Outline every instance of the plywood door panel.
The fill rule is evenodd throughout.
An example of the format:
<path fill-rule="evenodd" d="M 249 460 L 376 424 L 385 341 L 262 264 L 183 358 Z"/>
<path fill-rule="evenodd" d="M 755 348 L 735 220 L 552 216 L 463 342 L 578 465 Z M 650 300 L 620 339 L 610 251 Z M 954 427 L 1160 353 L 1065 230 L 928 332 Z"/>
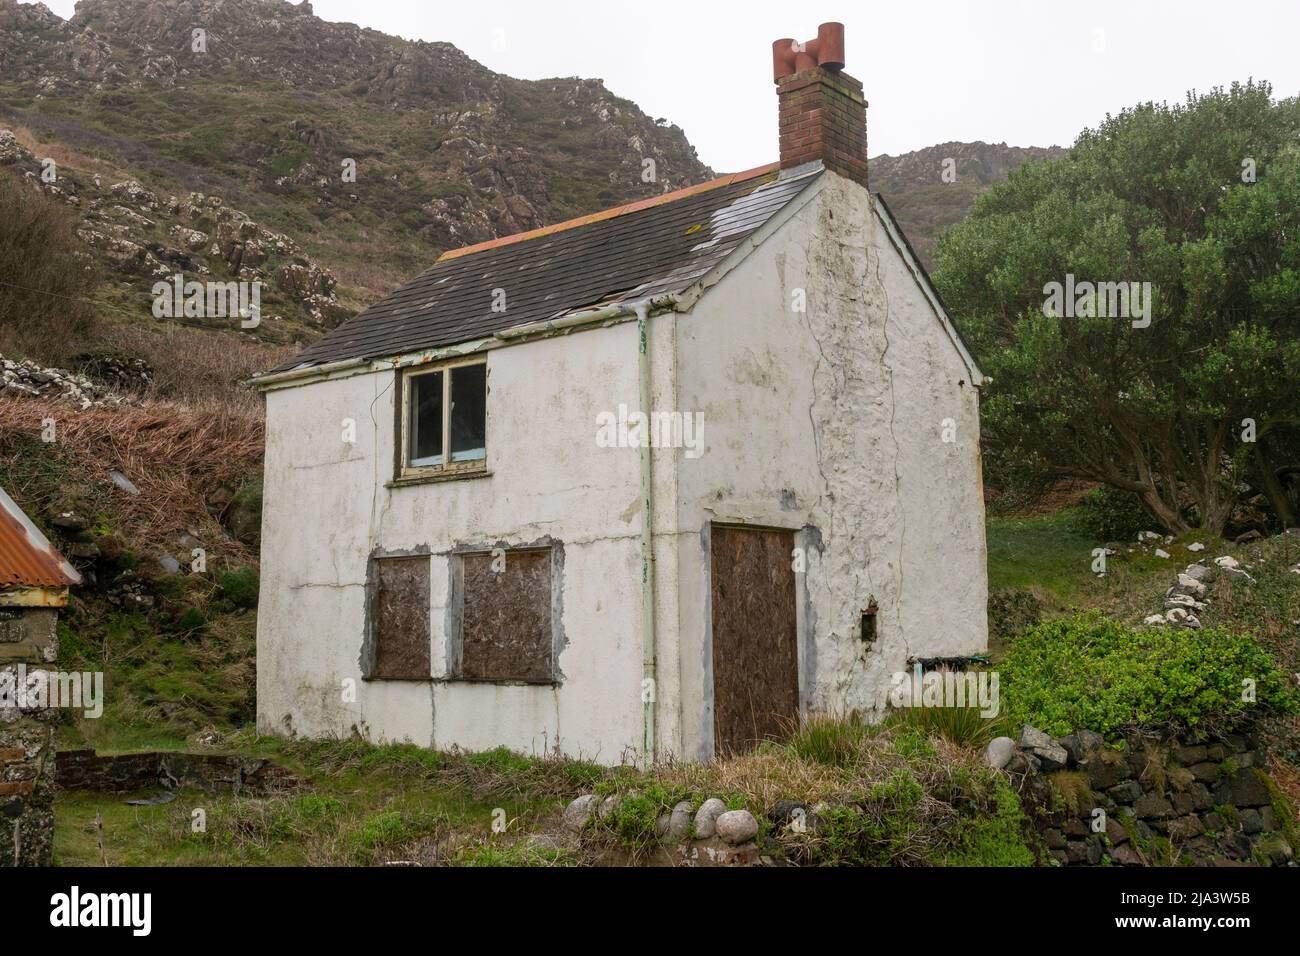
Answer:
<path fill-rule="evenodd" d="M 752 749 L 760 740 L 784 736 L 797 726 L 799 715 L 795 576 L 792 568 L 793 532 L 712 526 L 711 535 L 712 642 L 715 752 L 724 755 Z"/>

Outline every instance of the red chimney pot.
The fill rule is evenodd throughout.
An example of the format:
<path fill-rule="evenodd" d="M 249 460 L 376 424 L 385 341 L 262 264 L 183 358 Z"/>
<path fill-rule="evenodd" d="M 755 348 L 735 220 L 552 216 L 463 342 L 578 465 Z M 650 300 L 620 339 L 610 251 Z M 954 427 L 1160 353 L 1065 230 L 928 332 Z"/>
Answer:
<path fill-rule="evenodd" d="M 835 71 L 841 70 L 845 66 L 844 45 L 844 25 L 838 22 L 830 22 L 819 25 L 817 38 L 802 43 L 786 37 L 773 42 L 774 82 L 778 82 L 783 78 L 797 72 L 817 67 Z"/>
<path fill-rule="evenodd" d="M 779 141 L 781 170 L 797 168 L 819 160 L 823 167 L 867 187 L 867 155 L 866 105 L 861 83 L 844 72 L 844 26 L 831 21 L 821 25 L 816 39 L 801 43 L 785 38 L 773 42 L 773 63 L 779 103 Z"/>

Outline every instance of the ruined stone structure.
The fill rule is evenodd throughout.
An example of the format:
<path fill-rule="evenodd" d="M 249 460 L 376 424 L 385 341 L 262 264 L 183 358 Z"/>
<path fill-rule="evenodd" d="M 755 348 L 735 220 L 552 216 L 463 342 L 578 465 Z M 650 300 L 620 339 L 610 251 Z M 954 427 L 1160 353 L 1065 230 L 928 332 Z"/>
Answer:
<path fill-rule="evenodd" d="M 58 657 L 57 609 L 67 604 L 69 586 L 80 582 L 80 574 L 55 551 L 47 539 L 0 488 L 0 865 L 50 865 L 52 850 L 55 710 L 49 697 L 29 693 L 29 689 L 39 684 Z"/>

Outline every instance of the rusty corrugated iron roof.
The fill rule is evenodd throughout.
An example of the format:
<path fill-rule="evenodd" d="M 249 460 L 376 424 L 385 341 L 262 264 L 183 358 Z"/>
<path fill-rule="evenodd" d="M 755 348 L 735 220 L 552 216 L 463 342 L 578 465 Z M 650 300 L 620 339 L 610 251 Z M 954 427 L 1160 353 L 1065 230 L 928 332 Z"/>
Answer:
<path fill-rule="evenodd" d="M 0 589 L 67 587 L 81 582 L 81 575 L 52 545 L 2 488 L 0 488 Z"/>
<path fill-rule="evenodd" d="M 817 174 L 780 178 L 776 163 L 548 227 L 447 252 L 421 275 L 347 321 L 272 372 L 341 361 L 383 358 L 474 341 L 509 329 L 587 309 L 688 290 L 805 189 Z M 505 310 L 494 309 L 498 289 L 505 293 Z"/>

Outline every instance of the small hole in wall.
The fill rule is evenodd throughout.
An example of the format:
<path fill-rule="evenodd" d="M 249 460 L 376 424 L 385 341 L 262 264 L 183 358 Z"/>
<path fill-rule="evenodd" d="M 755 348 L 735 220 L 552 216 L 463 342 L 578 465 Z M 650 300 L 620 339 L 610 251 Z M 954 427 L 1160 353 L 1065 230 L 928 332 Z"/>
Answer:
<path fill-rule="evenodd" d="M 860 636 L 862 641 L 867 644 L 873 643 L 877 636 L 878 606 L 873 598 L 866 609 L 862 609 L 860 621 Z"/>

